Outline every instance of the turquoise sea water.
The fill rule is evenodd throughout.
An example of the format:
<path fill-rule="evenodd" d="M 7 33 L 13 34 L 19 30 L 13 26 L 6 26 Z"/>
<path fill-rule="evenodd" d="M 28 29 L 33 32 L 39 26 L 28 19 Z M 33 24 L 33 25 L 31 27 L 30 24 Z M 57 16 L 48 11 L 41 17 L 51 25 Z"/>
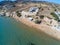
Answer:
<path fill-rule="evenodd" d="M 6 17 L 0 17 L 0 45 L 31 45 L 31 43 L 35 44 L 36 45 L 60 45 L 60 41 L 54 39 L 41 32 L 37 31 L 36 29 L 30 28 L 27 26 L 23 25 L 23 24 L 18 22 L 12 18 Z"/>

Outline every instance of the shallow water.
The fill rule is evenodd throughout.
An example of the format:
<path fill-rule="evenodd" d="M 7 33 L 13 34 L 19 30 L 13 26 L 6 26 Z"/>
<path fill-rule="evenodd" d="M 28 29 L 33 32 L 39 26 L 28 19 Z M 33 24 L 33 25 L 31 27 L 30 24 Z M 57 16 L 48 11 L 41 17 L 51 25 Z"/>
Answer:
<path fill-rule="evenodd" d="M 31 43 L 35 44 L 36 45 L 60 45 L 60 41 L 54 39 L 49 36 L 48 36 L 45 34 L 36 30 L 37 29 L 30 28 L 27 26 L 23 25 L 23 24 L 18 22 L 12 18 L 6 17 L 0 17 L 0 45 L 31 45 Z"/>

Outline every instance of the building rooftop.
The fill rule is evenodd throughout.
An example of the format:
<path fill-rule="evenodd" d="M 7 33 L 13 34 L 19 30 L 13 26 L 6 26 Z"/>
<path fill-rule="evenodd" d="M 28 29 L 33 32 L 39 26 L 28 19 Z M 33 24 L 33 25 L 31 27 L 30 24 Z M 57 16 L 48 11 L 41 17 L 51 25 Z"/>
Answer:
<path fill-rule="evenodd" d="M 29 10 L 29 12 L 37 12 L 35 11 L 39 8 L 37 7 L 31 7 Z"/>

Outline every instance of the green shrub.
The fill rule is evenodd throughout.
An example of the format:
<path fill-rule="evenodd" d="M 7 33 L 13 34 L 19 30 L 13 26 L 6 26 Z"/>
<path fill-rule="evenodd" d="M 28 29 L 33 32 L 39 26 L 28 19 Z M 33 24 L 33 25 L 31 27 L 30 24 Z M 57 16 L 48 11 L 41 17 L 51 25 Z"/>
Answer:
<path fill-rule="evenodd" d="M 42 22 L 38 20 L 35 21 L 36 24 L 40 24 Z"/>
<path fill-rule="evenodd" d="M 18 17 L 21 17 L 21 12 L 20 14 L 18 10 L 17 12 L 16 12 Z"/>
<path fill-rule="evenodd" d="M 39 17 L 42 19 L 45 17 L 42 15 Z"/>
<path fill-rule="evenodd" d="M 55 19 L 55 20 L 59 20 L 59 18 L 53 11 L 51 14 Z"/>

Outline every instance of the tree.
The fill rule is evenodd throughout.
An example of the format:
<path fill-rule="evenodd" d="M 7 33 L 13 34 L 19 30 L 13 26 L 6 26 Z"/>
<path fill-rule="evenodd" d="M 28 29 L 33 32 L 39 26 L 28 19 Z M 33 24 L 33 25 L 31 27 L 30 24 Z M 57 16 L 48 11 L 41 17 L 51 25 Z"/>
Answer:
<path fill-rule="evenodd" d="M 44 17 L 44 15 L 41 15 L 40 18 L 43 19 Z"/>
<path fill-rule="evenodd" d="M 16 12 L 18 17 L 21 17 L 21 12 L 20 14 L 18 10 L 17 12 Z"/>
<path fill-rule="evenodd" d="M 37 24 L 40 24 L 41 22 L 41 20 L 35 20 L 36 25 Z"/>

